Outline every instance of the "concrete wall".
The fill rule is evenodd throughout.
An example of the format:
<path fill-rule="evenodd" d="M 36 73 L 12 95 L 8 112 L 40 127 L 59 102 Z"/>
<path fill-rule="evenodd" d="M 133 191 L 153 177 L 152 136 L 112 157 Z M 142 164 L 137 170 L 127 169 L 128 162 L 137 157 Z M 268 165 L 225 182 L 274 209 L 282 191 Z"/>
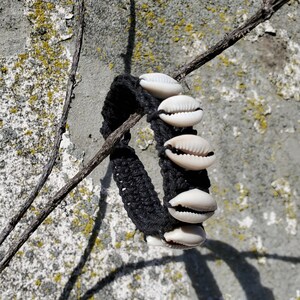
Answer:
<path fill-rule="evenodd" d="M 88 179 L 84 180 L 50 216 L 21 249 L 0 278 L 0 299 L 100 299 L 300 299 L 299 246 L 299 227 L 300 123 L 300 50 L 299 1 L 290 1 L 271 19 L 211 62 L 187 77 L 184 83 L 185 92 L 201 101 L 205 113 L 203 121 L 197 128 L 199 134 L 211 142 L 218 158 L 217 163 L 208 170 L 212 184 L 211 193 L 218 202 L 218 212 L 205 224 L 208 240 L 204 247 L 183 252 L 157 248 L 149 248 L 126 215 L 106 159 Z M 73 1 L 2 0 L 0 6 L 0 228 L 16 212 L 34 186 L 51 151 L 56 125 L 61 115 L 68 73 L 74 48 L 74 14 Z M 103 143 L 99 130 L 102 122 L 101 107 L 113 78 L 124 71 L 123 55 L 126 51 L 129 27 L 130 1 L 88 1 L 86 3 L 86 28 L 75 93 L 68 122 L 68 130 L 63 139 L 59 159 L 48 182 L 37 200 L 12 236 L 0 250 L 0 257 L 51 196 L 92 157 Z M 135 47 L 131 65 L 134 76 L 153 71 L 171 74 L 241 23 L 259 8 L 259 1 L 152 1 L 135 1 L 136 17 Z M 144 119 L 134 128 L 132 142 L 162 196 L 162 190 L 156 151 L 153 144 L 142 150 L 144 144 L 153 138 Z"/>

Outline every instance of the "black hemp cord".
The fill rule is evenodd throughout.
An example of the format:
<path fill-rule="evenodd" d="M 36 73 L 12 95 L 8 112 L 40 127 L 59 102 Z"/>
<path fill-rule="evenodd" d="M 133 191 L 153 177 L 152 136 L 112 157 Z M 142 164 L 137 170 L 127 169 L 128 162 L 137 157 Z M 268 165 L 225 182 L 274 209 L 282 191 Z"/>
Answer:
<path fill-rule="evenodd" d="M 184 134 L 198 134 L 192 127 L 182 128 L 176 128 L 167 124 L 160 119 L 157 108 L 161 101 L 152 96 L 148 93 L 140 86 L 138 78 L 128 74 L 117 76 L 114 80 L 106 97 L 102 111 L 104 120 L 100 131 L 105 139 L 126 120 L 132 114 L 140 111 L 147 115 L 147 120 L 151 125 L 156 142 L 156 147 L 159 157 L 159 164 L 163 178 L 164 200 L 162 206 L 150 178 L 141 162 L 135 153 L 134 149 L 128 145 L 130 138 L 129 130 L 124 136 L 122 140 L 115 146 L 110 158 L 112 165 L 114 179 L 116 182 L 126 210 L 129 216 L 138 229 L 146 235 L 159 236 L 163 239 L 164 233 L 186 224 L 177 220 L 170 215 L 167 209 L 170 206 L 169 201 L 180 193 L 196 188 L 207 192 L 210 186 L 210 182 L 206 170 L 196 171 L 187 171 L 182 168 L 177 166 L 166 157 L 164 143 L 168 140 L 176 136 Z"/>

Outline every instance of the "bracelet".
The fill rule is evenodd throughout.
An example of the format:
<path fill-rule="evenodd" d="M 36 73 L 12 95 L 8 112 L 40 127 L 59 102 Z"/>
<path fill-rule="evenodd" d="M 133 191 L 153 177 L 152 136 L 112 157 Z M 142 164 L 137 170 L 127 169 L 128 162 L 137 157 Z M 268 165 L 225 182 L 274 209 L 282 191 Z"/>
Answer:
<path fill-rule="evenodd" d="M 115 145 L 110 157 L 113 175 L 125 208 L 129 217 L 138 229 L 143 233 L 148 244 L 165 246 L 180 249 L 186 249 L 198 246 L 204 242 L 206 237 L 202 222 L 212 216 L 217 207 L 216 203 L 209 193 L 210 182 L 206 170 L 215 160 L 215 156 L 206 140 L 198 136 L 192 126 L 200 122 L 203 112 L 198 102 L 194 98 L 184 95 L 179 95 L 182 91 L 181 85 L 174 79 L 164 74 L 158 73 L 143 74 L 138 78 L 128 74 L 120 75 L 115 78 L 105 99 L 102 114 L 104 120 L 100 131 L 105 139 L 116 129 L 125 122 L 132 113 L 140 112 L 147 115 L 147 120 L 154 132 L 163 182 L 164 197 L 162 205 L 147 172 L 132 147 L 128 145 L 131 136 L 129 131 L 125 133 L 122 139 Z"/>

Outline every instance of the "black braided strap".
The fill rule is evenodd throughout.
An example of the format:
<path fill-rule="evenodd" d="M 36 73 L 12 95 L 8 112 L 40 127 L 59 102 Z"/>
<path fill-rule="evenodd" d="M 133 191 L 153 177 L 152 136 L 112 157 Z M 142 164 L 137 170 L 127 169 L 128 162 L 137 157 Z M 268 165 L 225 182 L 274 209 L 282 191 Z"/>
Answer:
<path fill-rule="evenodd" d="M 196 188 L 207 192 L 210 186 L 210 182 L 206 170 L 196 171 L 187 171 L 177 166 L 166 157 L 164 143 L 168 140 L 176 136 L 184 134 L 197 134 L 196 130 L 190 127 L 186 128 L 176 128 L 167 124 L 160 119 L 158 115 L 157 108 L 161 101 L 152 96 L 139 85 L 139 79 L 130 75 L 120 75 L 115 78 L 112 84 L 109 92 L 105 100 L 102 112 L 104 120 L 100 132 L 106 138 L 126 120 L 132 114 L 136 112 L 141 112 L 147 115 L 147 121 L 150 122 L 156 141 L 156 148 L 160 157 L 159 164 L 163 178 L 164 199 L 164 205 L 162 205 L 155 190 L 150 178 L 145 170 L 143 165 L 135 153 L 134 149 L 129 146 L 130 134 L 126 133 L 121 141 L 115 146 L 110 158 L 112 165 L 114 179 L 116 182 L 126 210 L 129 216 L 138 229 L 146 235 L 159 236 L 164 240 L 164 233 L 186 224 L 173 218 L 169 213 L 167 208 L 170 207 L 169 201 L 180 193 Z"/>

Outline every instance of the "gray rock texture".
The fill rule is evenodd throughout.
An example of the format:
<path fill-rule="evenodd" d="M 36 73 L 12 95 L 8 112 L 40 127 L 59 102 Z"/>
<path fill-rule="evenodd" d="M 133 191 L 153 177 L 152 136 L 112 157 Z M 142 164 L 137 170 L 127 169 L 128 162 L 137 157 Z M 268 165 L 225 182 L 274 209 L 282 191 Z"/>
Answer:
<path fill-rule="evenodd" d="M 215 215 L 205 223 L 208 239 L 204 247 L 186 251 L 179 251 L 148 247 L 142 236 L 127 217 L 106 160 L 66 198 L 64 202 L 51 214 L 20 250 L 7 268 L 0 276 L 0 299 L 264 299 L 300 299 L 299 245 L 300 107 L 300 50 L 299 1 L 290 1 L 267 22 L 259 26 L 245 38 L 200 69 L 187 76 L 183 84 L 186 93 L 200 100 L 205 113 L 203 121 L 196 128 L 199 134 L 211 142 L 218 158 L 217 163 L 208 169 L 211 182 L 211 193 L 218 203 L 218 209 Z M 18 210 L 36 183 L 50 154 L 55 134 L 55 127 L 61 115 L 69 69 L 74 49 L 74 1 L 1 0 L 0 8 L 0 228 Z M 124 71 L 124 62 L 130 25 L 130 1 L 95 1 L 87 0 L 84 43 L 77 78 L 78 84 L 60 151 L 60 157 L 48 182 L 26 216 L 0 250 L 0 259 L 14 240 L 39 212 L 49 198 L 90 159 L 103 143 L 99 130 L 102 122 L 101 107 L 113 78 Z M 252 15 L 260 7 L 260 1 L 180 1 L 134 1 L 136 13 L 135 45 L 131 65 L 133 76 L 151 72 L 173 73 Z M 161 180 L 152 133 L 147 123 L 143 120 L 132 129 L 132 143 L 150 175 L 157 190 L 162 195 Z"/>

